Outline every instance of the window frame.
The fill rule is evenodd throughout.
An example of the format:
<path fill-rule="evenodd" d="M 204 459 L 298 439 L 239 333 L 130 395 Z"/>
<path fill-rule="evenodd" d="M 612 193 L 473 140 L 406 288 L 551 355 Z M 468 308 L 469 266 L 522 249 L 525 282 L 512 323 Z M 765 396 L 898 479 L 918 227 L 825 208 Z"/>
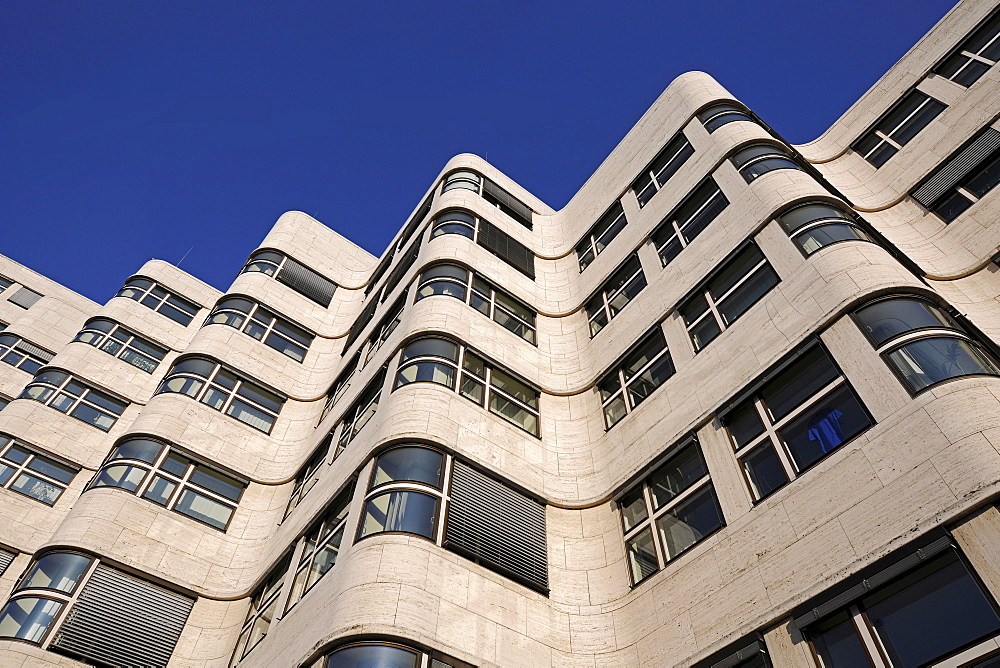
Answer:
<path fill-rule="evenodd" d="M 354 378 L 360 368 L 361 350 L 358 350 L 331 385 L 326 394 L 327 398 L 319 420 L 320 424 L 328 417 L 338 402 L 351 385 Z"/>
<path fill-rule="evenodd" d="M 747 183 L 749 184 L 769 172 L 787 169 L 803 170 L 796 160 L 793 151 L 784 146 L 769 142 L 754 142 L 749 144 L 743 145 L 730 156 L 730 161 Z M 744 159 L 739 156 L 752 149 L 768 149 L 770 152 L 757 154 Z M 765 169 L 759 172 L 755 169 Z"/>
<path fill-rule="evenodd" d="M 383 366 L 362 390 L 359 395 L 340 418 L 333 431 L 338 431 L 337 444 L 333 458 L 334 460 L 340 456 L 346 448 L 375 415 L 381 402 L 382 392 L 384 388 L 387 367 Z"/>
<path fill-rule="evenodd" d="M 24 388 L 18 397 L 33 400 L 108 433 L 121 416 L 131 405 L 130 401 L 121 399 L 103 390 L 99 390 L 66 370 L 55 368 L 43 368 Z M 74 414 L 82 405 L 107 418 L 113 418 L 106 429 L 96 422 L 87 420 Z M 92 393 L 111 403 L 122 404 L 121 412 L 115 414 L 107 407 L 88 399 Z M 48 388 L 49 392 L 41 399 L 30 395 L 28 391 L 34 387 Z M 38 380 L 48 374 L 61 374 L 65 376 L 57 385 L 48 380 Z M 65 397 L 70 400 L 65 410 L 53 405 L 59 397 Z M 83 388 L 79 395 L 73 395 L 67 387 L 74 383 Z"/>
<path fill-rule="evenodd" d="M 611 322 L 627 305 L 633 301 L 648 284 L 637 252 L 633 252 L 630 256 L 623 261 L 591 296 L 584 302 L 584 309 L 587 314 L 589 335 L 592 339 L 607 327 Z M 612 303 L 623 295 L 628 299 L 619 307 L 613 307 Z M 620 282 L 620 286 L 609 292 L 610 286 Z M 629 273 L 628 269 L 634 262 L 635 270 Z M 604 323 L 595 328 L 603 315 Z M 623 275 L 628 277 L 622 281 Z"/>
<path fill-rule="evenodd" d="M 745 107 L 734 100 L 720 100 L 710 104 L 699 111 L 696 116 L 710 135 L 721 127 L 732 122 L 743 121 L 757 124 L 752 115 Z"/>
<path fill-rule="evenodd" d="M 963 37 L 961 41 L 933 66 L 931 72 L 935 74 L 965 88 L 970 88 L 982 78 L 990 68 L 998 62 L 982 55 L 986 50 L 1000 42 L 1000 12 L 995 11 L 991 12 Z M 985 64 L 986 68 L 967 83 L 958 82 L 959 74 L 974 62 Z M 991 23 L 996 31 L 992 39 L 988 40 L 976 53 L 966 48 L 974 38 L 980 37 L 980 32 L 987 34 L 987 29 L 991 27 Z M 950 76 L 943 73 L 948 63 L 957 56 L 965 57 L 965 61 Z"/>
<path fill-rule="evenodd" d="M 369 460 L 371 467 L 354 538 L 355 543 L 370 537 L 382 535 L 406 535 L 428 540 L 442 547 L 446 520 L 447 503 L 450 497 L 449 491 L 453 458 L 451 454 L 439 448 L 419 442 L 400 442 L 379 452 Z M 418 493 L 433 498 L 435 503 L 432 518 L 431 536 L 399 530 L 383 530 L 364 533 L 369 504 L 378 498 L 399 492 L 406 493 Z M 389 453 L 404 448 L 417 448 L 433 452 L 441 457 L 441 471 L 438 486 L 423 481 L 411 480 L 391 480 L 380 483 L 375 482 L 379 459 Z"/>
<path fill-rule="evenodd" d="M 97 317 L 88 320 L 72 341 L 87 344 L 146 373 L 151 374 L 155 371 L 171 349 L 137 334 L 120 323 L 109 318 Z M 151 356 L 149 352 L 133 347 L 136 341 L 152 349 L 158 348 L 163 351 L 158 359 Z M 147 368 L 141 366 L 126 358 L 126 353 L 130 353 L 134 356 L 150 360 L 153 366 Z M 105 347 L 111 340 L 120 345 L 119 350 L 113 352 Z M 111 328 L 105 331 L 93 325 L 98 322 L 111 323 Z M 94 338 L 88 341 L 81 337 L 90 332 Z M 123 339 L 114 335 L 120 332 L 128 338 Z"/>
<path fill-rule="evenodd" d="M 870 243 L 881 246 L 879 241 L 868 228 L 844 205 L 823 200 L 810 199 L 798 202 L 782 211 L 779 215 L 775 215 L 774 219 L 806 259 L 824 248 L 846 242 L 858 241 Z M 829 226 L 844 226 L 850 228 L 860 235 L 859 238 L 844 238 L 822 244 L 811 250 L 807 250 L 804 242 L 799 239 L 808 233 Z M 783 218 L 787 215 L 796 211 L 811 206 L 821 206 L 840 211 L 841 216 L 819 216 L 790 230 L 789 225 L 784 222 Z"/>
<path fill-rule="evenodd" d="M 308 529 L 294 541 L 291 548 L 293 556 L 299 556 L 290 562 L 286 573 L 287 593 L 279 609 L 281 618 L 287 615 L 323 578 L 336 565 L 343 545 L 344 538 L 348 536 L 348 524 L 354 491 L 355 483 L 352 478 L 333 498 L 323 511 L 310 524 Z M 332 545 L 335 556 L 333 562 L 316 579 L 309 583 L 318 557 Z M 305 577 L 305 583 L 300 591 L 295 591 L 300 576 Z"/>
<path fill-rule="evenodd" d="M 53 508 L 72 483 L 81 469 L 76 465 L 43 452 L 39 449 L 9 435 L 0 432 L 0 469 L 6 467 L 11 469 L 10 475 L 0 484 L 0 488 L 11 491 Z M 14 488 L 14 483 L 23 475 L 34 477 L 58 491 L 55 497 L 49 502 Z M 68 480 L 64 481 L 28 467 L 37 459 L 67 469 L 74 469 Z M 28 452 L 27 456 L 19 463 L 8 456 L 11 450 L 16 447 Z"/>
<path fill-rule="evenodd" d="M 130 299 L 152 310 L 185 327 L 189 326 L 203 307 L 199 304 L 182 296 L 154 279 L 141 275 L 136 275 L 129 278 L 115 296 Z M 144 288 L 130 283 L 147 281 L 151 284 Z M 168 309 L 172 309 L 183 316 L 178 317 L 169 314 Z M 154 294 L 157 288 L 164 292 L 163 296 Z M 155 306 L 148 302 L 157 302 Z"/>
<path fill-rule="evenodd" d="M 686 248 L 713 222 L 723 213 L 730 203 L 728 199 L 713 177 L 709 175 L 695 186 L 670 213 L 665 216 L 649 235 L 648 242 L 654 247 L 663 267 L 667 266 Z M 678 215 L 695 202 L 703 188 L 707 188 L 709 184 L 714 185 L 715 191 L 705 199 L 681 222 Z M 723 205 L 710 220 L 702 222 L 698 220 L 700 215 L 709 210 L 720 197 Z M 676 239 L 680 246 L 679 250 L 668 258 L 664 251 Z M 694 233 L 691 237 L 686 234 L 693 225 Z"/>
<path fill-rule="evenodd" d="M 905 93 L 884 112 L 863 132 L 848 146 L 858 155 L 878 169 L 895 155 L 938 116 L 948 108 L 947 104 L 914 87 Z M 914 109 L 887 132 L 879 127 L 894 113 L 909 102 L 911 98 L 917 98 L 922 95 L 923 97 Z M 902 143 L 893 138 L 894 134 L 901 132 L 905 134 L 914 127 L 909 123 L 918 116 L 925 107 L 931 108 L 935 105 L 940 105 L 937 111 L 931 111 L 931 115 L 924 124 L 916 129 L 908 140 Z M 893 151 L 881 162 L 877 163 L 870 158 L 887 146 Z M 861 151 L 860 147 L 863 142 L 867 141 L 871 136 L 879 140 L 866 152 Z"/>
<path fill-rule="evenodd" d="M 382 318 L 373 329 L 366 343 L 367 349 L 361 367 L 367 366 L 372 360 L 375 354 L 395 331 L 400 323 L 407 303 L 407 291 L 404 291 L 386 312 Z"/>
<path fill-rule="evenodd" d="M 642 379 L 642 375 L 666 359 L 672 369 L 669 375 L 665 378 L 651 391 L 650 395 L 662 386 L 677 372 L 660 324 L 658 323 L 641 336 L 611 368 L 600 375 L 594 385 L 601 406 L 606 432 L 622 421 L 638 408 L 648 397 L 644 397 L 642 401 L 635 403 L 630 387 Z M 641 350 L 648 341 L 658 337 L 663 344 L 661 350 L 628 378 L 625 375 L 625 366 L 632 355 Z M 626 412 L 615 421 L 609 424 L 608 407 L 620 396 Z M 617 378 L 618 388 L 605 399 L 601 395 L 603 391 L 602 387 L 613 377 Z"/>
<path fill-rule="evenodd" d="M 306 328 L 279 315 L 274 311 L 252 298 L 240 295 L 226 295 L 216 303 L 202 324 L 203 328 L 212 325 L 222 325 L 230 327 L 252 338 L 301 364 L 307 355 L 316 335 Z M 293 346 L 302 350 L 300 359 L 269 342 L 272 335 Z M 232 302 L 237 300 L 250 302 L 249 311 L 244 311 L 232 306 L 227 306 L 227 302 Z M 304 339 L 308 339 L 307 344 L 295 339 L 279 329 L 279 326 L 296 332 Z M 232 314 L 243 320 L 238 324 L 233 324 L 231 316 L 227 315 L 226 320 L 213 321 L 214 316 Z M 255 323 L 260 330 L 259 337 L 248 331 Z"/>
<path fill-rule="evenodd" d="M 0 360 L 12 367 L 28 373 L 33 376 L 43 367 L 50 363 L 54 355 L 29 341 L 21 336 L 3 331 L 0 335 Z M 21 343 L 37 348 L 44 352 L 48 353 L 48 359 L 43 358 L 34 353 L 19 347 Z M 8 361 L 7 357 L 20 357 L 14 361 Z M 24 367 L 35 367 L 29 369 Z"/>
<path fill-rule="evenodd" d="M 333 431 L 331 431 L 323 439 L 296 473 L 292 490 L 283 515 L 282 521 L 288 518 L 291 514 L 302 502 L 306 496 L 321 478 L 321 474 L 329 454 L 333 439 Z"/>
<path fill-rule="evenodd" d="M 636 198 L 640 209 L 647 205 L 680 169 L 696 151 L 681 129 L 671 137 L 639 175 L 632 180 L 629 189 Z M 661 162 L 669 153 L 669 157 L 665 162 Z M 644 196 L 647 192 L 651 193 Z"/>
<path fill-rule="evenodd" d="M 627 217 L 620 201 L 616 201 L 598 220 L 577 243 L 574 248 L 578 260 L 580 274 L 593 263 L 603 251 L 621 232 L 628 224 Z M 584 260 L 589 254 L 590 260 Z"/>

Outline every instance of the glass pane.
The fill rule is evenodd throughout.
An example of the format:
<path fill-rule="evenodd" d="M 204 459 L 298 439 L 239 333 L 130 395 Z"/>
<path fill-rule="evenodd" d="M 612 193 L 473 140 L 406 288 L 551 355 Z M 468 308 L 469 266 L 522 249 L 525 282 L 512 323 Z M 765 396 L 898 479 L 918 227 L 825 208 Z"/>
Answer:
<path fill-rule="evenodd" d="M 339 552 L 339 546 L 342 539 L 344 529 L 342 527 L 320 551 L 316 555 L 309 570 L 306 588 L 308 590 L 324 575 L 335 565 Z"/>
<path fill-rule="evenodd" d="M 753 276 L 736 288 L 717 304 L 718 310 L 725 324 L 730 325 L 741 315 L 758 301 L 773 287 L 778 283 L 778 277 L 770 265 L 767 264 L 756 270 Z"/>
<path fill-rule="evenodd" d="M 336 651 L 327 658 L 326 668 L 418 668 L 418 656 L 413 652 L 402 648 L 376 645 L 359 645 Z"/>
<path fill-rule="evenodd" d="M 753 449 L 749 454 L 742 458 L 741 463 L 751 487 L 755 499 L 760 500 L 787 483 L 787 477 L 781 464 L 771 444 L 770 440 L 766 440 L 763 444 Z"/>
<path fill-rule="evenodd" d="M 71 416 L 93 425 L 104 431 L 108 431 L 113 426 L 116 421 L 116 417 L 102 412 L 86 404 L 81 403 L 71 412 Z"/>
<path fill-rule="evenodd" d="M 657 528 L 668 559 L 672 559 L 723 525 L 722 516 L 711 485 L 707 485 L 657 519 Z"/>
<path fill-rule="evenodd" d="M 76 469 L 72 468 L 37 454 L 29 464 L 27 468 L 46 476 L 67 484 L 70 482 L 76 473 Z"/>
<path fill-rule="evenodd" d="M 658 565 L 651 530 L 647 528 L 630 540 L 626 541 L 627 554 L 633 582 L 637 583 L 657 571 Z"/>
<path fill-rule="evenodd" d="M 800 472 L 868 427 L 872 423 L 858 400 L 846 385 L 841 387 L 779 431 L 779 436 L 786 445 L 795 466 Z"/>
<path fill-rule="evenodd" d="M 62 488 L 27 473 L 22 472 L 10 487 L 12 489 L 44 503 L 48 505 L 53 505 L 60 495 Z"/>
<path fill-rule="evenodd" d="M 57 590 L 71 595 L 93 560 L 82 555 L 70 553 L 53 553 L 41 557 L 32 568 L 17 589 L 43 588 Z"/>
<path fill-rule="evenodd" d="M 229 415 L 246 424 L 265 433 L 269 433 L 275 421 L 275 417 L 239 399 L 234 399 L 225 412 Z"/>
<path fill-rule="evenodd" d="M 114 465 L 103 468 L 91 485 L 92 488 L 107 486 L 119 488 L 134 492 L 142 482 L 145 477 L 147 470 L 131 465 Z"/>
<path fill-rule="evenodd" d="M 0 485 L 6 484 L 7 481 L 16 469 L 4 463 L 0 462 Z"/>
<path fill-rule="evenodd" d="M 967 341 L 948 337 L 936 337 L 917 341 L 905 345 L 889 353 L 887 357 L 913 391 L 917 392 L 929 386 L 947 379 L 970 375 L 1000 375 L 1000 370 L 984 353 Z"/>
<path fill-rule="evenodd" d="M 151 358 L 136 352 L 130 349 L 126 349 L 120 357 L 123 360 L 145 372 L 150 373 L 157 367 L 157 361 Z"/>
<path fill-rule="evenodd" d="M 695 350 L 697 351 L 703 348 L 722 332 L 713 314 L 709 314 L 702 319 L 698 324 L 690 328 L 689 331 Z"/>
<path fill-rule="evenodd" d="M 873 239 L 859 228 L 852 225 L 842 224 L 829 224 L 816 227 L 806 231 L 795 237 L 795 241 L 808 255 L 823 247 L 843 241 L 855 240 L 866 241 L 874 243 Z"/>
<path fill-rule="evenodd" d="M 914 668 L 1000 629 L 1000 619 L 985 595 L 953 552 L 936 559 L 900 581 L 861 601 L 871 623 L 886 649 L 894 666 Z"/>
<path fill-rule="evenodd" d="M 238 501 L 245 485 L 231 477 L 202 465 L 197 465 L 189 480 L 193 484 L 197 485 L 234 501 Z"/>
<path fill-rule="evenodd" d="M 653 498 L 654 508 L 658 509 L 706 475 L 708 471 L 703 461 L 697 445 L 692 443 L 685 447 L 651 475 L 649 482 Z"/>
<path fill-rule="evenodd" d="M 620 502 L 625 530 L 628 531 L 646 519 L 648 515 L 642 485 L 638 488 L 623 496 Z"/>
<path fill-rule="evenodd" d="M 646 370 L 638 376 L 628 381 L 628 391 L 631 404 L 633 408 L 637 406 L 664 382 L 672 376 L 675 370 L 670 354 L 664 354 Z"/>
<path fill-rule="evenodd" d="M 500 389 L 515 398 L 533 408 L 537 408 L 538 393 L 524 383 L 501 371 L 493 369 L 491 375 L 491 386 Z"/>
<path fill-rule="evenodd" d="M 211 525 L 224 531 L 233 512 L 233 508 L 220 502 L 202 495 L 190 489 L 184 489 L 181 494 L 180 498 L 175 506 L 175 510 Z"/>
<path fill-rule="evenodd" d="M 283 404 L 283 399 L 277 395 L 251 383 L 244 381 L 237 390 L 237 394 L 253 402 L 270 411 L 275 413 L 279 412 Z"/>
<path fill-rule="evenodd" d="M 129 404 L 127 402 L 116 399 L 101 392 L 94 390 L 90 390 L 86 397 L 86 401 L 116 415 L 120 415 Z"/>
<path fill-rule="evenodd" d="M 780 216 L 779 221 L 787 233 L 791 234 L 803 226 L 813 221 L 830 218 L 849 219 L 839 208 L 826 204 L 817 203 L 798 207 Z"/>
<path fill-rule="evenodd" d="M 441 357 L 456 362 L 458 361 L 458 346 L 454 343 L 447 340 L 436 338 L 426 338 L 417 340 L 410 344 L 405 348 L 401 357 L 401 361 L 403 361 L 417 357 L 428 356 Z"/>
<path fill-rule="evenodd" d="M 830 359 L 821 347 L 817 345 L 772 380 L 766 383 L 759 394 L 773 421 L 779 420 L 804 402 L 819 390 L 837 378 L 839 374 Z"/>
<path fill-rule="evenodd" d="M 418 492 L 402 491 L 395 491 L 374 497 L 366 503 L 364 518 L 362 524 L 361 537 L 382 532 L 399 531 L 423 536 L 429 538 L 433 537 L 438 504 L 438 499 Z"/>
<path fill-rule="evenodd" d="M 946 222 L 952 221 L 959 215 L 972 206 L 973 202 L 967 197 L 958 191 L 955 191 L 951 194 L 946 196 L 931 206 L 931 210 L 939 216 Z"/>
<path fill-rule="evenodd" d="M 894 298 L 876 302 L 857 311 L 856 316 L 863 329 L 872 339 L 877 347 L 902 333 L 925 328 L 936 328 L 961 329 L 953 319 L 938 308 L 923 300 L 908 298 Z"/>
<path fill-rule="evenodd" d="M 819 625 L 814 629 L 810 630 L 810 635 L 814 648 L 821 659 L 824 667 L 835 668 L 853 668 L 873 665 L 856 630 L 855 624 L 846 613 L 842 613 L 830 620 Z"/>
<path fill-rule="evenodd" d="M 177 486 L 175 483 L 160 476 L 156 476 L 146 490 L 142 497 L 162 505 L 166 505 Z"/>
<path fill-rule="evenodd" d="M 738 167 L 742 167 L 755 158 L 763 156 L 778 154 L 783 154 L 782 150 L 772 145 L 754 145 L 741 150 L 734 154 L 732 158 L 733 163 Z"/>
<path fill-rule="evenodd" d="M 607 426 L 609 428 L 615 424 L 627 414 L 624 398 L 620 395 L 604 406 L 604 413 Z"/>
<path fill-rule="evenodd" d="M 768 172 L 784 169 L 799 169 L 798 165 L 790 159 L 783 157 L 773 157 L 760 160 L 745 167 L 740 170 L 745 179 L 749 182 Z"/>
<path fill-rule="evenodd" d="M 443 280 L 427 282 L 419 287 L 417 294 L 417 300 L 427 297 L 437 295 L 442 295 L 451 296 L 464 301 L 466 293 L 466 286 L 451 281 Z"/>
<path fill-rule="evenodd" d="M 453 388 L 455 379 L 456 369 L 443 363 L 433 362 L 417 362 L 401 368 L 397 375 L 396 387 L 416 382 L 431 382 Z"/>
<path fill-rule="evenodd" d="M 480 405 L 483 405 L 485 393 L 485 384 L 468 375 L 463 375 L 459 390 L 460 394 Z"/>
<path fill-rule="evenodd" d="M 739 408 L 734 411 L 726 418 L 727 426 L 737 448 L 745 445 L 764 432 L 764 426 L 754 403 L 750 401 L 745 403 Z"/>
<path fill-rule="evenodd" d="M 905 145 L 945 108 L 945 105 L 933 99 L 928 99 L 926 103 L 908 120 L 903 123 L 898 129 L 890 133 L 889 136 L 901 145 Z"/>
<path fill-rule="evenodd" d="M 538 431 L 537 416 L 529 410 L 502 396 L 494 392 L 491 392 L 490 399 L 490 411 L 534 435 L 538 435 Z"/>
<path fill-rule="evenodd" d="M 167 380 L 162 386 L 158 393 L 180 393 L 192 397 L 196 397 L 204 385 L 204 381 L 192 378 L 182 377 L 174 377 Z"/>
<path fill-rule="evenodd" d="M 994 152 L 994 154 L 977 169 L 973 177 L 969 179 L 965 185 L 966 188 L 975 195 L 980 198 L 997 185 L 1000 181 L 1000 152 Z"/>
<path fill-rule="evenodd" d="M 28 597 L 10 601 L 0 612 L 0 637 L 17 638 L 37 643 L 41 641 L 53 620 L 59 613 L 62 607 L 62 603 L 47 599 Z"/>
<path fill-rule="evenodd" d="M 398 481 L 407 481 L 422 482 L 437 488 L 441 488 L 441 482 L 444 458 L 442 454 L 436 451 L 419 447 L 403 447 L 390 450 L 380 456 L 377 461 L 372 482 L 373 487 L 389 482 Z"/>

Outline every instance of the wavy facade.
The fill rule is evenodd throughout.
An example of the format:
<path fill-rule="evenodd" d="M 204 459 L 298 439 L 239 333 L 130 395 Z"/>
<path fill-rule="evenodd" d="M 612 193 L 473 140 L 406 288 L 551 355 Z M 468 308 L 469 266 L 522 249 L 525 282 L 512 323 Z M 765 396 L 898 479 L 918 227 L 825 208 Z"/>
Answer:
<path fill-rule="evenodd" d="M 147 262 L 106 305 L 96 304 L 4 257 L 0 262 L 0 499 L 0 663 L 4 666 L 958 666 L 994 666 L 1000 662 L 1000 224 L 1000 67 L 1000 16 L 991 2 L 962 2 L 820 138 L 792 147 L 706 73 L 687 73 L 673 82 L 566 206 L 556 212 L 476 155 L 451 159 L 382 257 L 377 259 L 304 213 L 283 214 L 224 295 L 163 261 Z"/>

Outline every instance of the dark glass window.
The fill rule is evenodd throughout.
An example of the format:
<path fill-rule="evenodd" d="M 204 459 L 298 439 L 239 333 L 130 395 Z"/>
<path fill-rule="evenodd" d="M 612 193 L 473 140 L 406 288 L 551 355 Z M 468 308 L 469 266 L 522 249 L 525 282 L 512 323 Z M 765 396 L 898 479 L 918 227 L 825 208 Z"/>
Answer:
<path fill-rule="evenodd" d="M 971 207 L 995 187 L 1000 181 L 1000 147 L 978 159 L 977 163 L 965 176 L 930 203 L 927 207 L 946 222 L 950 222 Z"/>
<path fill-rule="evenodd" d="M 53 354 L 17 336 L 10 334 L 0 334 L 0 361 L 33 375 L 54 358 Z"/>
<path fill-rule="evenodd" d="M 946 105 L 913 88 L 888 111 L 879 118 L 871 128 L 851 144 L 851 148 L 877 168 L 881 166 L 945 109 Z"/>
<path fill-rule="evenodd" d="M 657 155 L 652 162 L 632 183 L 631 189 L 637 198 L 640 207 L 644 207 L 679 169 L 695 151 L 682 133 L 677 133 Z"/>
<path fill-rule="evenodd" d="M 767 172 L 783 169 L 800 169 L 786 149 L 768 144 L 757 144 L 745 148 L 734 154 L 731 160 L 745 180 L 749 183 Z"/>
<path fill-rule="evenodd" d="M 743 108 L 735 104 L 726 102 L 712 105 L 702 111 L 698 115 L 699 119 L 710 133 L 722 126 L 735 121 L 741 121 L 754 122 Z"/>
<path fill-rule="evenodd" d="M 280 252 L 269 250 L 259 250 L 252 253 L 241 273 L 262 273 L 269 276 L 322 306 L 329 307 L 337 287 L 336 283 L 324 277 L 315 271 Z"/>
<path fill-rule="evenodd" d="M 1000 13 L 994 12 L 959 44 L 952 52 L 934 67 L 933 72 L 966 87 L 970 86 L 974 83 L 1000 59 Z"/>
<path fill-rule="evenodd" d="M 674 374 L 675 369 L 661 329 L 657 325 L 633 347 L 617 365 L 602 376 L 596 384 L 601 400 L 606 426 L 609 429 L 635 409 L 658 387 Z"/>
<path fill-rule="evenodd" d="M 327 399 L 320 417 L 320 421 L 324 420 L 330 413 L 337 402 L 343 395 L 350 386 L 354 376 L 359 366 L 360 360 L 360 351 L 353 356 L 353 357 L 344 368 L 331 386 L 327 393 Z"/>
<path fill-rule="evenodd" d="M 323 465 L 329 453 L 329 447 L 332 441 L 332 433 L 327 435 L 320 445 L 296 475 L 295 484 L 284 513 L 285 518 L 299 505 L 306 495 L 315 485 L 319 479 Z"/>
<path fill-rule="evenodd" d="M 115 297 L 125 297 L 138 302 L 149 308 L 166 316 L 182 325 L 187 326 L 200 309 L 199 305 L 173 293 L 159 284 L 147 278 L 141 277 L 133 277 L 128 280 Z"/>
<path fill-rule="evenodd" d="M 663 266 L 667 265 L 686 247 L 727 207 L 729 202 L 714 180 L 710 178 L 701 184 L 672 212 L 665 217 L 651 237 L 651 241 L 656 247 Z"/>
<path fill-rule="evenodd" d="M 782 227 L 801 250 L 807 256 L 826 246 L 844 241 L 862 241 L 877 243 L 874 238 L 859 225 L 855 219 L 839 207 L 823 202 L 813 202 L 798 206 L 776 218 Z"/>
<path fill-rule="evenodd" d="M 647 284 L 637 254 L 632 254 L 607 280 L 587 302 L 584 306 L 588 316 L 590 332 L 592 338 L 606 326 Z"/>
<path fill-rule="evenodd" d="M 152 373 L 167 353 L 167 348 L 154 343 L 134 333 L 112 320 L 101 318 L 96 318 L 87 322 L 84 327 L 75 337 L 73 341 L 87 343 L 106 353 L 122 360 L 147 373 Z"/>
<path fill-rule="evenodd" d="M 351 486 L 337 497 L 332 505 L 304 536 L 305 547 L 301 554 L 291 586 L 285 608 L 286 612 L 314 587 L 324 575 L 331 570 L 336 563 L 347 523 L 347 518 L 353 487 Z"/>
<path fill-rule="evenodd" d="M 65 372 L 57 370 L 46 370 L 38 374 L 25 388 L 19 397 L 35 400 L 105 431 L 110 430 L 129 403 L 93 388 Z"/>
<path fill-rule="evenodd" d="M 55 503 L 79 470 L 77 467 L 62 463 L 39 453 L 6 435 L 0 434 L 0 488 L 8 489 L 51 506 Z"/>
<path fill-rule="evenodd" d="M 242 332 L 289 357 L 298 362 L 302 362 L 315 336 L 303 328 L 280 317 L 249 298 L 237 297 L 228 297 L 221 300 L 208 316 L 204 326 L 219 324 L 230 326 Z"/>
<path fill-rule="evenodd" d="M 336 450 L 333 458 L 336 459 L 376 413 L 379 405 L 382 387 L 385 379 L 385 368 L 383 368 L 369 383 L 346 411 L 340 421 L 340 433 Z"/>
<path fill-rule="evenodd" d="M 451 210 L 439 214 L 432 223 L 431 239 L 446 234 L 457 234 L 473 240 L 479 245 L 498 257 L 515 269 L 534 280 L 535 276 L 534 263 L 535 255 L 530 249 L 490 222 L 464 210 Z"/>
<path fill-rule="evenodd" d="M 578 243 L 575 248 L 581 272 L 586 269 L 607 246 L 624 228 L 627 224 L 627 219 L 620 203 L 616 202 L 598 221 Z"/>
<path fill-rule="evenodd" d="M 232 665 L 236 664 L 257 646 L 266 636 L 275 618 L 280 611 L 278 605 L 283 587 L 283 583 L 289 568 L 291 558 L 290 553 L 270 571 L 262 584 L 256 589 L 251 597 L 251 604 L 233 655 Z"/>

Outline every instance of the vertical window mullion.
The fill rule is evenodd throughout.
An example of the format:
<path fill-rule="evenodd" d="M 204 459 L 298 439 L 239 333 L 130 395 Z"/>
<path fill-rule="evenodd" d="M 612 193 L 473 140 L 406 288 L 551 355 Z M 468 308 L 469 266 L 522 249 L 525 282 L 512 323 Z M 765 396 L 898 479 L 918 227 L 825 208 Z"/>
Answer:
<path fill-rule="evenodd" d="M 652 492 L 647 481 L 643 481 L 643 495 L 646 506 L 647 518 L 652 540 L 656 554 L 658 565 L 658 569 L 663 569 L 667 563 L 666 553 L 665 548 L 661 545 L 661 541 L 654 517 L 654 508 L 652 500 Z M 642 533 L 640 531 L 635 534 L 637 536 Z"/>

